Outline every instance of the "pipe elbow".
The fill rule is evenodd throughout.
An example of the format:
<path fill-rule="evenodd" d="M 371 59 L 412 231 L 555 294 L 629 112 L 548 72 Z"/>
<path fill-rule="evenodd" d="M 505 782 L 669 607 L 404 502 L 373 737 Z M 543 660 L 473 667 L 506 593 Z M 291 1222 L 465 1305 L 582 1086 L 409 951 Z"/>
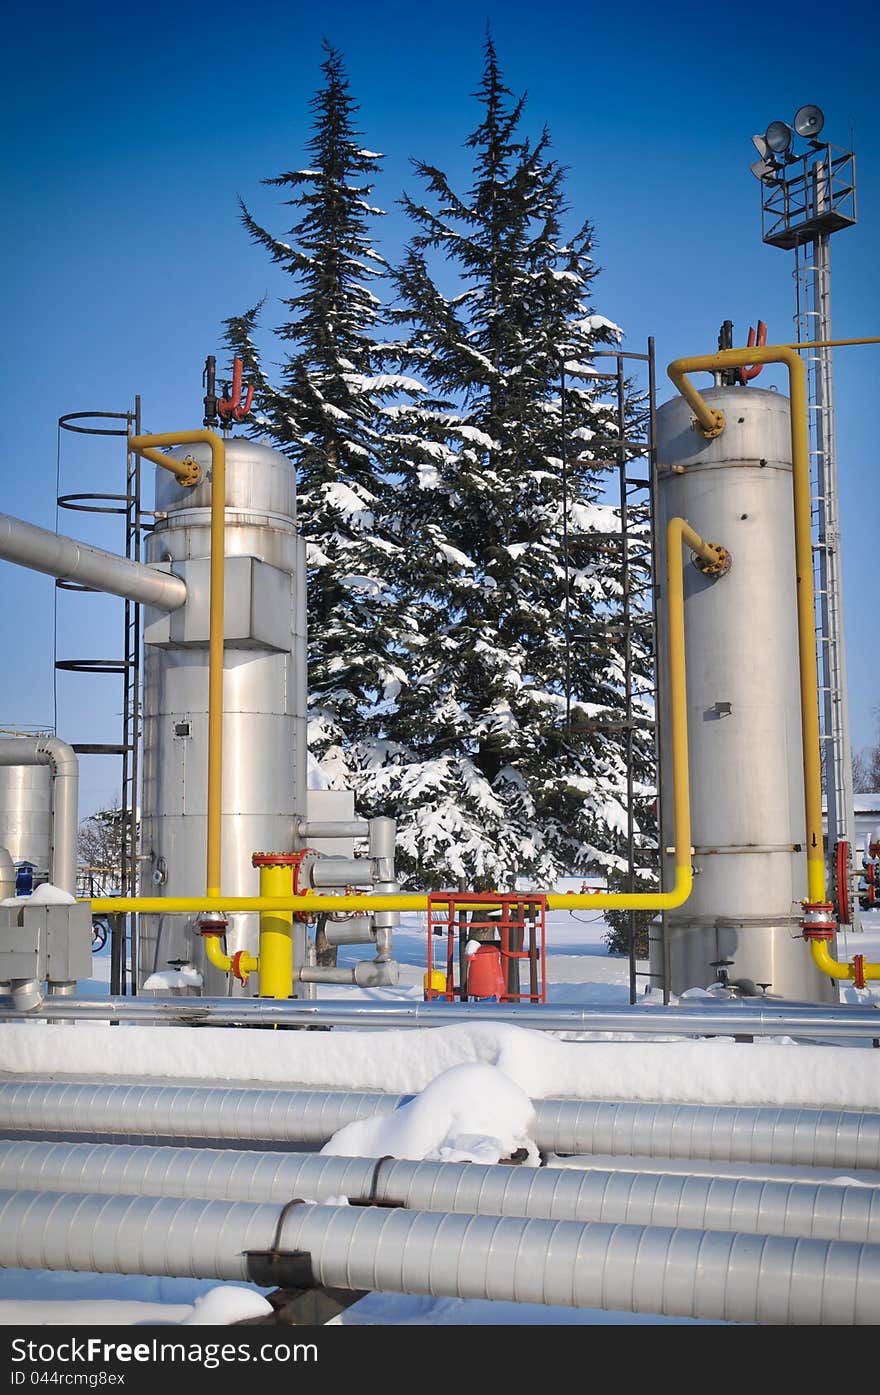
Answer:
<path fill-rule="evenodd" d="M 689 862 L 675 867 L 675 880 L 672 890 L 654 899 L 657 909 L 662 910 L 676 909 L 687 901 L 693 889 L 693 870 Z"/>
<path fill-rule="evenodd" d="M 78 757 L 72 746 L 55 736 L 49 736 L 36 738 L 35 752 L 50 765 L 54 777 L 78 778 Z"/>
<path fill-rule="evenodd" d="M 849 980 L 853 978 L 853 971 L 852 966 L 835 960 L 829 951 L 829 943 L 826 938 L 808 938 L 811 955 L 814 963 L 821 972 L 834 979 Z"/>
<path fill-rule="evenodd" d="M 232 957 L 224 953 L 220 944 L 220 937 L 215 934 L 203 934 L 203 940 L 207 959 L 213 966 L 222 972 L 229 973 L 234 965 Z"/>

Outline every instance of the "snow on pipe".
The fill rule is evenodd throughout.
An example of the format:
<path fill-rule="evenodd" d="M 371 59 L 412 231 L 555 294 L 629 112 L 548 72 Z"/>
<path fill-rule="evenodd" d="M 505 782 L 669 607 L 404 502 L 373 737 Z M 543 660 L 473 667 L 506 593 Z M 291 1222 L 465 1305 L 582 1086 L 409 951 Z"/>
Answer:
<path fill-rule="evenodd" d="M 4 1267 L 247 1280 L 249 1251 L 279 1250 L 308 1253 L 317 1283 L 346 1289 L 521 1302 L 779 1325 L 876 1324 L 880 1319 L 880 1247 L 858 1243 L 686 1229 L 306 1204 L 292 1206 L 281 1223 L 277 1204 L 32 1192 L 0 1192 L 0 1262 Z"/>
<path fill-rule="evenodd" d="M 167 611 L 178 609 L 186 600 L 186 585 L 180 578 L 159 571 L 155 568 L 38 527 L 6 514 L 0 514 L 0 558 L 58 578 L 73 581 L 90 589 L 112 594 Z"/>
<path fill-rule="evenodd" d="M 379 1160 L 293 1153 L 138 1147 L 122 1145 L 0 1142 L 0 1189 L 164 1196 L 282 1204 L 299 1195 L 324 1204 L 338 1197 L 402 1206 L 410 1209 L 719 1230 L 880 1243 L 880 1187 L 620 1171 L 540 1169 L 385 1159 Z"/>
<path fill-rule="evenodd" d="M 411 1096 L 362 1092 L 29 1081 L 0 1081 L 0 1112 L 6 1131 L 172 1138 L 229 1139 L 321 1145 L 348 1122 L 391 1112 Z M 816 1109 L 565 1100 L 536 1100 L 534 1139 L 544 1153 L 695 1158 L 721 1161 L 880 1169 L 880 1113 Z"/>
<path fill-rule="evenodd" d="M 704 1006 L 607 1006 L 600 1009 L 535 1005 L 416 1003 L 411 1002 L 351 1004 L 333 1001 L 206 998 L 145 999 L 73 999 L 61 1007 L 28 1012 L 13 1009 L 8 999 L 0 1002 L 0 1019 L 55 1017 L 60 1018 L 226 1025 L 274 1023 L 355 1027 L 421 1028 L 463 1023 L 502 1023 L 555 1032 L 564 1031 L 626 1032 L 653 1035 L 785 1035 L 838 1040 L 880 1038 L 880 1011 L 877 1007 L 800 1005 L 768 1006 L 762 998 L 753 1004 L 738 1003 Z"/>
<path fill-rule="evenodd" d="M 53 790 L 52 853 L 50 876 L 52 884 L 72 895 L 76 895 L 79 772 L 76 751 L 65 742 L 54 736 L 42 736 L 34 738 L 14 737 L 0 740 L 0 766 L 31 766 L 48 764 L 51 768 Z"/>

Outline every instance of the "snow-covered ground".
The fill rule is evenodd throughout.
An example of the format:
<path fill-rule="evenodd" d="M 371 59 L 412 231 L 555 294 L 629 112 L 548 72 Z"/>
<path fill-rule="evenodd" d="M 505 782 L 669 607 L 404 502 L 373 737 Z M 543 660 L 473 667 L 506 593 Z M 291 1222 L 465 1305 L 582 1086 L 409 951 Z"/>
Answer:
<path fill-rule="evenodd" d="M 533 1166 L 539 1159 L 529 1134 L 530 1100 L 566 1095 L 589 1098 L 795 1104 L 880 1111 L 880 1074 L 874 1052 L 845 1046 L 796 1043 L 787 1038 L 761 1039 L 746 1047 L 725 1039 L 642 1039 L 607 1033 L 553 1035 L 516 1027 L 483 1024 L 397 1030 L 274 1033 L 270 1052 L 262 1032 L 238 1032 L 235 1053 L 229 1053 L 229 1029 L 130 1026 L 108 1031 L 103 1024 L 6 1024 L 0 1027 L 0 1075 L 112 1076 L 134 1079 L 226 1081 L 384 1090 L 416 1096 L 405 1112 L 343 1128 L 323 1151 L 358 1155 L 487 1160 L 524 1145 Z M 225 1324 L 269 1310 L 264 1288 L 215 1281 L 0 1269 L 0 1324 Z M 373 1293 L 333 1320 L 337 1324 L 602 1324 L 686 1322 L 690 1319 Z M 630 1002 L 628 960 L 606 952 L 602 915 L 555 913 L 548 918 L 548 1002 L 606 1006 Z M 424 916 L 408 916 L 393 937 L 402 977 L 396 989 L 372 990 L 367 996 L 421 1000 L 427 941 Z M 841 1182 L 834 1169 L 712 1164 L 711 1174 Z M 839 954 L 880 958 L 880 912 L 864 917 L 864 933 L 839 946 Z M 108 992 L 109 946 L 95 956 L 95 976 L 78 989 L 83 996 L 102 996 Z M 550 1159 L 550 1165 L 603 1167 L 609 1159 Z M 843 989 L 843 1000 L 878 1001 L 876 991 Z M 637 992 L 651 993 L 646 963 L 638 963 Z M 322 989 L 324 997 L 361 996 L 362 989 Z M 860 1184 L 880 1186 L 880 1173 L 859 1172 Z M 685 1165 L 663 1159 L 664 1172 Z M 640 1165 L 657 1170 L 657 1160 L 641 1159 Z M 700 1171 L 700 1162 L 687 1161 L 688 1172 Z M 750 1070 L 741 1069 L 747 1049 Z"/>

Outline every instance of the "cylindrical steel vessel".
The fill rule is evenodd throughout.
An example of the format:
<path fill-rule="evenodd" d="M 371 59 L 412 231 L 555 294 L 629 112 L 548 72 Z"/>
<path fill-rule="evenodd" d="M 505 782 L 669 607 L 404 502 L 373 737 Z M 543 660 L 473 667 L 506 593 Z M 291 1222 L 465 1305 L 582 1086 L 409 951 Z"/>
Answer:
<path fill-rule="evenodd" d="M 226 442 L 225 552 L 226 556 L 222 815 L 222 891 L 231 895 L 258 895 L 260 875 L 250 862 L 254 851 L 283 852 L 293 848 L 294 820 L 307 814 L 305 546 L 296 531 L 295 475 L 288 459 L 268 447 L 241 438 Z M 156 523 L 148 542 L 148 561 L 166 565 L 187 584 L 187 603 L 173 614 L 147 609 L 145 621 L 144 737 L 142 809 L 143 894 L 177 896 L 204 893 L 206 875 L 211 454 L 207 444 L 174 451 L 195 456 L 202 468 L 203 480 L 194 488 L 183 488 L 169 471 L 157 470 Z M 203 974 L 205 994 L 230 992 L 225 976 L 205 961 L 201 941 L 186 916 L 142 916 L 140 927 L 139 982 L 177 958 L 195 963 Z M 226 939 L 227 953 L 259 951 L 259 921 L 255 914 L 231 916 Z"/>
<path fill-rule="evenodd" d="M 14 863 L 30 861 L 40 873 L 48 875 L 52 837 L 52 777 L 49 765 L 33 765 L 0 766 L 0 845 L 7 849 Z"/>
<path fill-rule="evenodd" d="M 823 1002 L 837 1000 L 837 986 L 816 968 L 799 931 L 800 903 L 806 895 L 805 826 L 801 737 L 789 402 L 782 394 L 766 390 L 722 387 L 703 392 L 706 402 L 724 412 L 725 430 L 711 441 L 694 429 L 692 409 L 681 396 L 662 405 L 657 414 L 659 577 L 665 578 L 667 521 L 683 516 L 705 540 L 723 544 L 733 556 L 729 573 L 715 580 L 691 565 L 685 566 L 685 617 L 694 886 L 687 903 L 667 916 L 668 987 L 675 993 L 712 984 L 721 976 L 749 993 L 764 984 L 769 995 Z M 669 713 L 661 710 L 662 820 L 667 835 L 672 826 Z M 667 690 L 664 582 L 660 584 L 659 618 L 662 692 Z M 660 938 L 652 947 L 652 968 L 662 973 Z"/>

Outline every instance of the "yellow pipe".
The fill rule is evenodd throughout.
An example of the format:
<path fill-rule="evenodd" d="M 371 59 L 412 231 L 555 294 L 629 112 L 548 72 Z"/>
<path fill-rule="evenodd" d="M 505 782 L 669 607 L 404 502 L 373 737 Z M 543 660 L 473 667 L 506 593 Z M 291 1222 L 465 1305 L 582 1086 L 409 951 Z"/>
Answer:
<path fill-rule="evenodd" d="M 860 338 L 837 339 L 829 340 L 796 342 L 783 346 L 799 350 L 813 348 L 821 348 L 880 344 L 880 337 L 864 337 Z"/>
<path fill-rule="evenodd" d="M 784 363 L 789 372 L 799 659 L 800 677 L 802 751 L 807 839 L 808 903 L 825 903 L 826 891 L 822 817 L 819 701 L 815 646 L 815 609 L 813 583 L 806 371 L 796 349 L 880 343 L 880 337 L 722 350 L 710 355 L 675 360 L 667 368 L 668 375 L 692 408 L 706 436 L 712 436 L 724 427 L 723 415 L 711 409 L 688 379 L 686 374 L 761 363 Z M 824 939 L 809 938 L 810 949 L 817 968 L 834 978 L 853 978 L 853 967 L 834 960 Z M 865 978 L 880 977 L 880 965 L 865 961 L 863 968 Z"/>
<path fill-rule="evenodd" d="M 130 439 L 130 448 L 182 477 L 174 465 L 182 467 L 184 463 L 162 454 L 156 447 L 205 443 L 209 445 L 212 455 L 210 546 L 209 689 L 208 700 L 207 844 L 206 849 L 206 897 L 219 897 L 221 884 L 222 744 L 223 718 L 224 592 L 225 518 L 225 443 L 215 432 L 205 429 L 137 436 Z"/>
<path fill-rule="evenodd" d="M 206 911 L 225 911 L 231 914 L 270 911 L 289 911 L 295 913 L 315 913 L 328 911 L 328 896 L 316 892 L 277 897 L 247 896 L 138 897 L 95 898 L 89 902 L 94 912 L 110 911 L 124 913 L 133 911 L 147 914 L 193 914 Z M 675 885 L 671 891 L 663 893 L 546 893 L 548 910 L 604 908 L 657 910 L 677 907 L 684 903 L 691 890 L 691 868 L 681 866 L 676 869 Z M 425 911 L 428 905 L 428 893 L 358 894 L 333 895 L 329 908 L 334 912 Z M 464 893 L 460 905 L 470 906 Z M 526 894 L 543 894 L 539 891 Z"/>
<path fill-rule="evenodd" d="M 673 784 L 673 836 L 675 859 L 675 883 L 670 891 L 655 893 L 547 893 L 547 905 L 550 910 L 611 908 L 649 910 L 673 909 L 685 903 L 692 888 L 690 804 L 688 759 L 682 543 L 704 559 L 711 568 L 722 567 L 727 553 L 718 545 L 705 543 L 683 519 L 672 519 L 668 527 L 667 574 L 670 688 L 670 706 Z M 310 913 L 324 911 L 332 904 L 333 911 L 426 911 L 429 902 L 425 893 L 350 894 L 331 898 L 317 893 L 264 895 L 257 897 L 223 897 L 211 892 L 204 897 L 95 898 L 91 903 L 94 912 L 193 913 L 211 910 L 232 913 L 258 911 Z"/>
<path fill-rule="evenodd" d="M 263 998 L 285 999 L 291 997 L 293 988 L 293 945 L 292 936 L 293 912 L 285 910 L 265 910 L 260 913 L 259 996 Z M 260 897 L 271 898 L 293 896 L 293 868 L 290 864 L 274 865 L 260 865 Z"/>
<path fill-rule="evenodd" d="M 182 486 L 191 487 L 199 483 L 202 477 L 201 468 L 193 458 L 189 456 L 181 460 L 141 443 L 157 438 L 140 436 L 142 437 L 132 437 L 130 443 L 133 450 L 138 454 L 150 460 L 154 463 L 170 471 L 178 480 Z M 182 442 L 175 441 L 171 444 L 182 444 Z"/>
<path fill-rule="evenodd" d="M 245 952 L 241 952 L 234 956 L 230 956 L 224 953 L 220 944 L 220 937 L 215 934 L 203 934 L 206 956 L 211 964 L 224 973 L 235 972 L 244 982 L 250 973 L 258 973 L 260 969 L 260 960 Z"/>
<path fill-rule="evenodd" d="M 814 938 L 809 940 L 810 951 L 815 964 L 825 974 L 835 979 L 851 980 L 856 977 L 854 965 L 835 960 L 830 953 L 827 939 Z M 880 963 L 863 961 L 862 972 L 865 980 L 880 980 Z"/>
<path fill-rule="evenodd" d="M 228 973 L 232 970 L 233 964 L 232 957 L 222 953 L 219 935 L 203 935 L 203 941 L 208 961 L 221 972 Z"/>

